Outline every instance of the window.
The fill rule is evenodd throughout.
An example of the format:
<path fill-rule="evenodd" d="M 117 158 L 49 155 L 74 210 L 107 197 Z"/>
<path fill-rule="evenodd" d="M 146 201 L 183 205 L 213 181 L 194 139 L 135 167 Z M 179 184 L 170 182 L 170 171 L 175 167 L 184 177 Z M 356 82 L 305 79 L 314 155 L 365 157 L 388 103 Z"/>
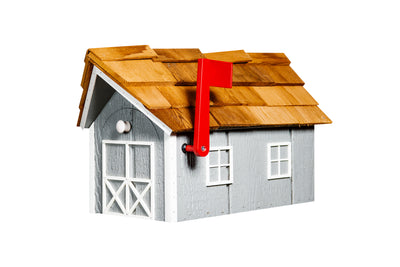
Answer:
<path fill-rule="evenodd" d="M 268 172 L 267 179 L 291 178 L 291 145 L 288 141 L 283 143 L 272 143 L 267 145 L 267 174 Z"/>
<path fill-rule="evenodd" d="M 207 186 L 222 185 L 230 184 L 233 182 L 232 161 L 232 146 L 226 146 L 224 147 L 218 147 L 210 148 L 209 154 L 207 157 L 207 171 L 206 184 Z"/>

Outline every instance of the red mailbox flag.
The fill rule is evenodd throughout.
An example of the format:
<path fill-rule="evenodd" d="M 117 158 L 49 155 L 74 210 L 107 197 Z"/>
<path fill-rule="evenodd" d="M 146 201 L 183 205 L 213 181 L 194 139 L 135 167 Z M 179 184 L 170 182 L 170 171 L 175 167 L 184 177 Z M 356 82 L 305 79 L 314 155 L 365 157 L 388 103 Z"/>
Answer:
<path fill-rule="evenodd" d="M 209 135 L 209 114 L 210 86 L 230 88 L 232 87 L 232 73 L 233 63 L 206 59 L 198 59 L 198 66 L 196 96 L 195 118 L 194 133 L 194 145 L 184 145 L 183 150 L 187 152 L 194 152 L 196 156 L 200 156 L 203 157 L 208 155 L 209 151 L 209 144 L 210 140 Z"/>

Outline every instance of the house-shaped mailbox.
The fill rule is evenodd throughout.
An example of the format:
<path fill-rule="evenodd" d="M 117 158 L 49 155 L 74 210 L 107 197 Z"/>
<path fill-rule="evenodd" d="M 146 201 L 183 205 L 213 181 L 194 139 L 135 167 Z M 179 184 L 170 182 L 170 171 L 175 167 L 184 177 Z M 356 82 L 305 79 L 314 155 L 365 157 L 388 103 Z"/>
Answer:
<path fill-rule="evenodd" d="M 215 53 L 202 53 L 197 49 L 152 49 L 148 46 L 97 48 L 87 50 L 82 81 L 83 92 L 80 104 L 79 127 L 90 128 L 90 150 L 91 156 L 90 189 L 91 209 L 97 213 L 112 213 L 133 216 L 140 216 L 163 221 L 179 221 L 298 203 L 314 200 L 314 125 L 331 123 L 330 119 L 319 109 L 318 104 L 304 88 L 304 83 L 290 66 L 290 60 L 282 53 L 247 53 L 241 50 Z M 209 116 L 210 124 L 210 148 L 208 156 L 200 157 L 182 151 L 182 146 L 193 142 L 196 97 L 197 63 L 200 58 L 233 62 L 232 88 L 211 87 Z"/>

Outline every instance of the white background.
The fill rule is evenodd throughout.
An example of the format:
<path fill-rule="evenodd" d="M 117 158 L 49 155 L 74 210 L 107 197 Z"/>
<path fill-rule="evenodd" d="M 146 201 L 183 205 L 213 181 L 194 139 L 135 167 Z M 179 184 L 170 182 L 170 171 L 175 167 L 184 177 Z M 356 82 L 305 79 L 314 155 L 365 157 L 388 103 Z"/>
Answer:
<path fill-rule="evenodd" d="M 400 237 L 399 112 L 400 43 L 399 38 L 400 16 L 396 1 L 335 1 L 328 5 L 325 1 L 204 1 L 193 3 L 186 1 L 68 1 L 3 1 L 0 5 L 0 66 L 1 70 L 0 191 L 0 266 L 161 266 L 323 266 L 399 266 Z M 295 70 L 306 83 L 306 88 L 320 104 L 321 109 L 334 121 L 332 125 L 318 126 L 316 130 L 316 202 L 172 224 L 113 216 L 88 214 L 88 132 L 75 127 L 81 93 L 80 83 L 84 65 L 83 61 L 86 48 L 146 44 L 154 48 L 199 48 L 204 52 L 244 49 L 249 52 L 284 52 L 290 59 Z"/>

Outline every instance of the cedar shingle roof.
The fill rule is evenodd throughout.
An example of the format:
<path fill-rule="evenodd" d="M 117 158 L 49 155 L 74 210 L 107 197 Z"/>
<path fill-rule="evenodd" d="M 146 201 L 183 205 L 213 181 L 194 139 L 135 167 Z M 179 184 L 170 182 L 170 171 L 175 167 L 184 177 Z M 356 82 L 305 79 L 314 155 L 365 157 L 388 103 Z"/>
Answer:
<path fill-rule="evenodd" d="M 242 50 L 202 54 L 199 49 L 152 49 L 148 45 L 140 46 L 102 48 L 88 49 L 85 59 L 85 68 L 82 80 L 83 93 L 79 107 L 81 111 L 78 121 L 79 126 L 85 101 L 93 64 L 138 100 L 152 113 L 175 132 L 184 132 L 193 130 L 195 104 L 197 72 L 197 59 L 204 58 L 233 62 L 233 88 L 210 87 L 210 129 L 217 129 L 247 127 L 294 126 L 304 126 L 331 123 L 330 119 L 319 109 L 318 104 L 308 92 L 303 88 L 304 83 L 291 67 L 289 59 L 282 53 L 247 53 Z"/>

